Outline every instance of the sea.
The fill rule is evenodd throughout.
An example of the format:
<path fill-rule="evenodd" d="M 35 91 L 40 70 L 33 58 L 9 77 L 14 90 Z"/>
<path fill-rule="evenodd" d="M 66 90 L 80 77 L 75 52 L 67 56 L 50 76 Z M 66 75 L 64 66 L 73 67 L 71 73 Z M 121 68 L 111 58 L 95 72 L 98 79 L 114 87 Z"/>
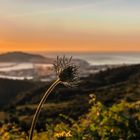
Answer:
<path fill-rule="evenodd" d="M 95 53 L 90 52 L 86 53 L 82 53 L 62 52 L 64 53 L 60 52 L 51 53 L 43 52 L 38 53 L 46 57 L 51 57 L 56 58 L 56 56 L 64 56 L 64 55 L 68 57 L 73 56 L 71 57 L 81 59 L 86 61 L 91 65 L 114 65 L 131 64 L 140 64 L 140 52 L 115 52 Z"/>

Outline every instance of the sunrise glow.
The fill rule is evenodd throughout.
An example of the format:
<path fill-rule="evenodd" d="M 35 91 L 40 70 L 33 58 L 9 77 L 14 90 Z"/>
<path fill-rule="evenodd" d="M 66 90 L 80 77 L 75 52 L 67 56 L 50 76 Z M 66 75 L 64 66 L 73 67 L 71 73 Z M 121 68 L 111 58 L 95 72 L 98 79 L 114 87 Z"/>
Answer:
<path fill-rule="evenodd" d="M 27 1 L 23 0 L 8 0 L 4 1 L 0 1 L 0 52 L 11 51 L 69 51 L 86 52 L 91 51 L 96 52 L 109 51 L 140 51 L 140 15 L 139 17 L 140 9 L 140 1 L 136 0 L 83 0 L 38 0 L 31 0 Z"/>

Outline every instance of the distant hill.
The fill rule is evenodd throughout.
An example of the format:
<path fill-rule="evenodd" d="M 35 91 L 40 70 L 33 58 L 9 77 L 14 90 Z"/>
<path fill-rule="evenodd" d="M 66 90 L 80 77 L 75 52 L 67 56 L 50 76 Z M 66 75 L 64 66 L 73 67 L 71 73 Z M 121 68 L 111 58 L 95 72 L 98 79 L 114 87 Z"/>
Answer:
<path fill-rule="evenodd" d="M 21 52 L 10 52 L 2 54 L 0 56 L 0 62 L 52 62 L 52 59 L 44 57 L 40 55 L 27 53 Z"/>
<path fill-rule="evenodd" d="M 22 52 L 10 52 L 6 53 L 0 54 L 0 62 L 14 62 L 21 63 L 25 62 L 38 63 L 44 63 L 53 64 L 54 62 L 54 58 L 51 58 L 45 57 L 41 55 L 28 53 Z M 88 62 L 84 61 L 86 60 L 77 59 L 73 59 L 73 63 L 74 63 L 78 65 L 82 68 L 88 67 L 89 66 Z"/>

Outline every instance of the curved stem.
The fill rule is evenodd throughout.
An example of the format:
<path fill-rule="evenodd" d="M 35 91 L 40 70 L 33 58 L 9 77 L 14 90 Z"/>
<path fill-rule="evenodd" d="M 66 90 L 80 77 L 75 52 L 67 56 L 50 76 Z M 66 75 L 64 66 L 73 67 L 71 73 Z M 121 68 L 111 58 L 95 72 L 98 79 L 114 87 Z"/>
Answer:
<path fill-rule="evenodd" d="M 49 88 L 44 95 L 41 100 L 37 108 L 34 116 L 32 122 L 29 135 L 29 140 L 32 140 L 33 134 L 33 132 L 35 128 L 39 114 L 40 114 L 41 109 L 47 98 L 54 88 L 60 83 L 62 82 L 58 79 L 49 87 Z"/>

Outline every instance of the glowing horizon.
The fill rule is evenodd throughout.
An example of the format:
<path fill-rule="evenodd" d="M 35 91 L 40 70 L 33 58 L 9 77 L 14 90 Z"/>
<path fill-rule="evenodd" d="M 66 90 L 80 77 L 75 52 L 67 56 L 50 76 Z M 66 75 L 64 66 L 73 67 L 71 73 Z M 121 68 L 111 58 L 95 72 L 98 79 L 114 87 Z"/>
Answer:
<path fill-rule="evenodd" d="M 42 0 L 31 0 L 27 1 L 21 0 L 20 1 L 16 0 L 11 1 L 7 0 L 5 1 L 0 1 L 1 8 L 0 13 L 0 52 L 13 51 L 30 51 L 34 52 L 39 51 L 49 51 L 47 52 L 57 51 L 64 52 L 68 51 L 85 52 L 108 52 L 121 51 L 125 52 L 130 51 L 140 51 L 140 15 L 139 17 L 140 9 L 140 1 L 136 0 L 110 0 L 106 1 L 102 0 L 70 0 L 52 0 L 48 1 Z"/>

